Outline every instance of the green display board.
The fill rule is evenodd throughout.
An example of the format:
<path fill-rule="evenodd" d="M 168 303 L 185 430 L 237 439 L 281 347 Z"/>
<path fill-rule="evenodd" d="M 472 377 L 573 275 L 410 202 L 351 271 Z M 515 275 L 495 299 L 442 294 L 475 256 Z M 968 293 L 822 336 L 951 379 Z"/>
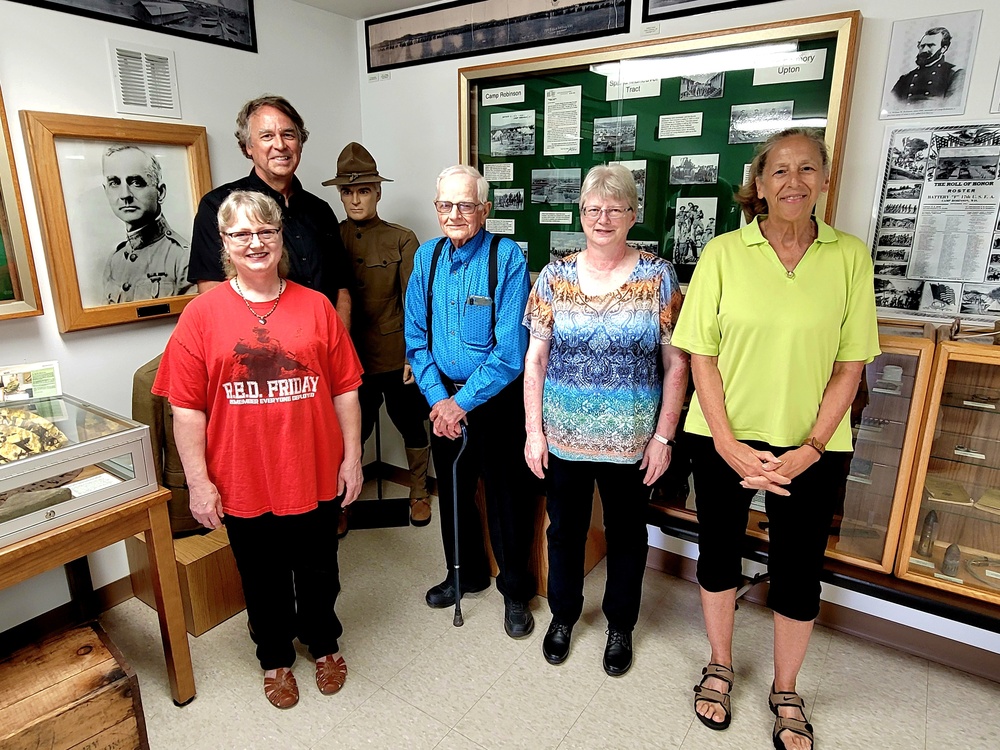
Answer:
<path fill-rule="evenodd" d="M 466 159 L 491 179 L 492 219 L 513 220 L 513 224 L 493 223 L 518 242 L 527 243 L 530 269 L 539 271 L 551 258 L 581 246 L 579 234 L 582 230 L 572 177 L 578 169 L 581 177 L 593 166 L 620 160 L 632 169 L 640 189 L 640 217 L 628 237 L 674 262 L 682 282 L 688 280 L 704 244 L 711 236 L 739 228 L 742 214 L 734 198 L 759 142 L 775 131 L 798 125 L 823 128 L 834 156 L 843 132 L 844 101 L 850 83 L 846 59 L 853 56 L 858 14 L 842 15 L 722 32 L 694 42 L 685 39 L 550 58 L 461 71 Z M 546 128 L 564 125 L 545 115 L 546 99 L 579 86 L 579 104 L 572 103 L 563 113 L 579 119 L 578 153 L 546 154 Z M 609 85 L 609 81 L 626 81 L 626 85 Z"/>

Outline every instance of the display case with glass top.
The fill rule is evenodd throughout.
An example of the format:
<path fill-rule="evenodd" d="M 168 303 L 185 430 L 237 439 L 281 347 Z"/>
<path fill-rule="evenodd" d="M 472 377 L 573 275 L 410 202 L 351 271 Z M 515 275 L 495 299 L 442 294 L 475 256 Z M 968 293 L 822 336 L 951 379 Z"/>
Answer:
<path fill-rule="evenodd" d="M 146 426 L 121 417 L 67 395 L 53 398 L 0 402 L 0 547 L 155 491 L 157 487 L 154 473 L 149 432 Z"/>
<path fill-rule="evenodd" d="M 906 504 L 934 352 L 934 343 L 930 339 L 884 335 L 879 337 L 882 354 L 866 366 L 864 383 L 852 409 L 852 423 L 855 440 L 855 452 L 843 454 L 845 465 L 849 464 L 845 495 L 834 519 L 826 556 L 863 567 L 888 573 L 892 571 Z M 688 476 L 685 481 L 670 481 L 673 489 L 654 495 L 653 508 L 667 515 L 696 522 L 694 482 Z M 764 512 L 764 494 L 760 491 L 752 503 L 747 534 L 767 541 L 767 518 Z"/>
<path fill-rule="evenodd" d="M 918 465 L 903 532 L 896 569 L 898 577 L 1000 604 L 1000 347 L 995 346 L 992 334 L 980 338 L 940 344 L 929 395 L 930 401 L 921 443 Z"/>

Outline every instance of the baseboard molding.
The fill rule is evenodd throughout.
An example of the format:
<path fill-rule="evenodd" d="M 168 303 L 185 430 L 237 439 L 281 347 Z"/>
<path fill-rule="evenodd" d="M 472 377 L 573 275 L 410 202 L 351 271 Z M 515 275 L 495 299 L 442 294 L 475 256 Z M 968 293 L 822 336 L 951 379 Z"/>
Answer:
<path fill-rule="evenodd" d="M 90 618 L 81 615 L 80 605 L 71 601 L 0 633 L 0 655 L 7 655 L 30 644 L 38 642 L 60 631 L 81 625 Z M 133 597 L 133 593 L 130 578 L 127 576 L 94 590 L 95 605 L 99 614 Z"/>
<path fill-rule="evenodd" d="M 817 623 L 833 629 L 987 679 L 997 682 L 1000 674 L 1000 654 L 985 650 L 829 602 L 822 602 Z M 696 582 L 696 561 L 668 551 L 650 547 L 646 566 L 686 580 Z M 742 598 L 766 607 L 767 583 L 760 583 Z"/>

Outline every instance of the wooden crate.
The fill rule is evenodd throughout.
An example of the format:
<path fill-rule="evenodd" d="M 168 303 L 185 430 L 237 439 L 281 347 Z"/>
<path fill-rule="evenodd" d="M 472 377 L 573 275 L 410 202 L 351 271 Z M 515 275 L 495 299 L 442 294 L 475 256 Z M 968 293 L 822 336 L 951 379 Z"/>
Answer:
<path fill-rule="evenodd" d="M 225 528 L 221 527 L 206 534 L 174 539 L 174 546 L 185 618 L 186 628 L 191 635 L 197 636 L 245 609 L 241 581 Z M 144 535 L 138 534 L 126 540 L 126 550 L 129 562 L 131 583 L 134 594 L 142 601 L 155 609 L 155 604 Z"/>
<path fill-rule="evenodd" d="M 98 624 L 67 631 L 21 650 L 0 662 L 0 750 L 123 750 L 127 748 L 149 749 L 137 678 Z"/>

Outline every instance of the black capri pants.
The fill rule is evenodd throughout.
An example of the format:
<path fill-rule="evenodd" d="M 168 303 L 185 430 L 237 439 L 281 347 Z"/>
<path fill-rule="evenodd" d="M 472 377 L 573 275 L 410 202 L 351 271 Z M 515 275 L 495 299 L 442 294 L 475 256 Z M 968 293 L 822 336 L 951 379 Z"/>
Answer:
<path fill-rule="evenodd" d="M 791 494 L 786 497 L 767 492 L 765 498 L 769 537 L 768 567 L 770 582 L 767 604 L 773 611 L 796 621 L 811 621 L 819 614 L 821 585 L 820 577 L 834 513 L 843 495 L 847 476 L 846 452 L 825 452 L 819 460 L 785 487 Z M 717 452 L 710 437 L 688 434 L 695 487 L 699 535 L 698 583 L 708 592 L 721 592 L 740 587 L 743 581 L 742 560 L 750 503 L 757 490 L 742 488 L 741 478 Z M 756 450 L 768 450 L 779 456 L 790 448 L 769 445 L 760 441 L 744 441 Z"/>

